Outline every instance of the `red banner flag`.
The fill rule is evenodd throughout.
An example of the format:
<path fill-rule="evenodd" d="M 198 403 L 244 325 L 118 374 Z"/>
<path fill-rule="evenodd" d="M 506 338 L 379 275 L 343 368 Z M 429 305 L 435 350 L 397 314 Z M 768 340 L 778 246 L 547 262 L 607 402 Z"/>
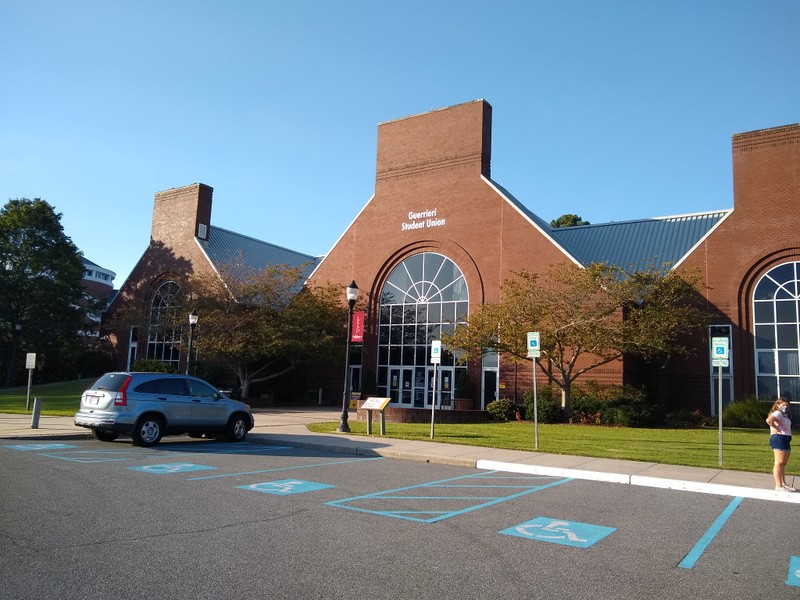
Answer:
<path fill-rule="evenodd" d="M 351 337 L 351 342 L 363 343 L 365 315 L 365 311 L 355 311 L 353 314 Z"/>

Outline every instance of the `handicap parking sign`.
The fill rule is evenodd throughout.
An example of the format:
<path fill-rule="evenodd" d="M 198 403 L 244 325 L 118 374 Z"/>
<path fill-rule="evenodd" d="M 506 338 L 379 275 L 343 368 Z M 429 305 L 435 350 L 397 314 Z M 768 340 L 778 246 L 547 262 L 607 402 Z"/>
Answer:
<path fill-rule="evenodd" d="M 503 534 L 575 547 L 587 548 L 614 532 L 616 528 L 607 527 L 544 517 L 537 517 L 518 525 L 499 532 Z"/>
<path fill-rule="evenodd" d="M 267 493 L 275 495 L 288 495 L 302 493 L 335 487 L 336 486 L 294 479 L 287 479 L 255 484 L 237 486 L 238 488 L 253 491 Z"/>

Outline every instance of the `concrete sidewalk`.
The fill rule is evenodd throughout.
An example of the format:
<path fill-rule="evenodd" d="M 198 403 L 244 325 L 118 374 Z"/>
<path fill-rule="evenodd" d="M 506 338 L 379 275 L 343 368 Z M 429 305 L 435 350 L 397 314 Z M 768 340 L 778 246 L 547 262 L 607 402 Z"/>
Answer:
<path fill-rule="evenodd" d="M 335 408 L 297 408 L 254 410 L 256 425 L 247 438 L 249 442 L 297 447 L 334 452 L 448 464 L 480 469 L 581 479 L 776 501 L 800 504 L 800 493 L 776 492 L 771 474 L 743 472 L 712 468 L 685 467 L 663 464 L 486 448 L 442 443 L 434 441 L 411 441 L 394 439 L 376 434 L 371 437 L 334 433 L 311 433 L 306 426 L 313 422 L 339 422 L 341 412 Z M 45 440 L 93 437 L 89 430 L 75 426 L 71 417 L 40 416 L 37 428 L 33 428 L 31 415 L 0 414 L 0 440 Z M 786 478 L 790 486 L 800 485 L 800 479 L 792 476 Z"/>

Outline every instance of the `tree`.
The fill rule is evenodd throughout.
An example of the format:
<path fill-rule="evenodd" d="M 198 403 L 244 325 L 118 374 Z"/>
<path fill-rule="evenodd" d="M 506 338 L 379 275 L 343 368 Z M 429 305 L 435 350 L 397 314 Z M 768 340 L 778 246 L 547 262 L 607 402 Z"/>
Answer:
<path fill-rule="evenodd" d="M 82 286 L 83 266 L 78 249 L 64 233 L 60 220 L 61 216 L 44 200 L 38 198 L 32 199 L 11 199 L 0 211 L 0 318 L 0 334 L 9 349 L 6 367 L 6 385 L 12 385 L 16 380 L 17 359 L 23 348 L 47 355 L 49 364 L 61 364 L 63 360 L 74 360 L 80 348 L 78 333 L 83 327 L 87 317 Z"/>
<path fill-rule="evenodd" d="M 587 225 L 591 224 L 587 221 L 584 221 L 580 216 L 573 214 L 564 214 L 557 219 L 550 222 L 550 225 L 554 228 L 571 227 L 576 226 Z"/>
<path fill-rule="evenodd" d="M 629 354 L 649 359 L 655 357 L 666 359 L 669 355 L 689 352 L 681 342 L 686 335 L 700 331 L 708 321 L 701 303 L 697 302 L 696 276 L 652 268 L 629 272 L 609 264 L 591 264 L 583 268 L 570 263 L 559 263 L 541 276 L 523 271 L 502 284 L 500 302 L 485 305 L 451 336 L 444 340 L 445 344 L 474 358 L 487 351 L 497 351 L 519 362 L 527 359 L 526 332 L 539 331 L 541 335 L 539 368 L 551 382 L 561 389 L 564 412 L 569 416 L 571 388 L 574 381 L 591 370 Z"/>
<path fill-rule="evenodd" d="M 228 265 L 221 270 L 221 278 L 216 275 L 196 275 L 188 284 L 188 301 L 202 316 L 194 346 L 199 354 L 219 359 L 238 379 L 243 397 L 247 397 L 253 384 L 276 378 L 293 369 L 304 360 L 323 360 L 341 348 L 343 325 L 346 321 L 346 312 L 341 303 L 341 290 L 331 287 L 303 288 L 303 267 L 269 266 L 258 272 L 238 265 Z"/>

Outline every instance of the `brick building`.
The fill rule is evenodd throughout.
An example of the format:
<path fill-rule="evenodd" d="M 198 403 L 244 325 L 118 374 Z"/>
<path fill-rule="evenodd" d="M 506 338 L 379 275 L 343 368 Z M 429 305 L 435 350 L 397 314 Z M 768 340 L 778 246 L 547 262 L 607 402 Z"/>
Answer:
<path fill-rule="evenodd" d="M 800 124 L 735 135 L 733 139 L 734 199 L 730 210 L 554 229 L 491 178 L 492 107 L 479 100 L 378 125 L 375 193 L 309 276 L 312 282 L 345 285 L 355 279 L 363 293 L 366 316 L 363 344 L 356 345 L 351 366 L 355 390 L 363 380 L 374 378 L 377 394 L 392 397 L 397 408 L 423 408 L 429 404 L 432 370 L 428 356 L 431 337 L 456 325 L 483 303 L 498 300 L 501 283 L 517 270 L 541 272 L 554 263 L 568 261 L 579 265 L 605 261 L 625 267 L 638 264 L 670 264 L 675 269 L 697 269 L 701 274 L 709 309 L 719 316 L 707 338 L 696 340 L 696 357 L 672 365 L 667 381 L 673 402 L 714 412 L 717 369 L 710 370 L 709 337 L 724 335 L 731 339 L 732 359 L 722 373 L 724 399 L 755 393 L 767 398 L 787 389 L 800 400 L 799 352 L 800 209 Z M 158 288 L 196 269 L 213 267 L 215 246 L 235 247 L 244 237 L 210 226 L 211 189 L 200 184 L 156 194 L 151 245 L 122 288 L 114 305 L 132 301 L 153 303 Z M 456 382 L 469 372 L 475 409 L 500 396 L 511 397 L 531 384 L 531 372 L 519 373 L 501 356 L 486 356 L 480 364 L 459 365 L 445 350 L 438 381 L 444 403 L 453 406 Z M 589 377 L 608 384 L 631 381 L 634 368 L 622 359 L 591 372 Z M 253 245 L 244 251 L 275 261 L 270 245 L 250 239 Z M 341 396 L 342 381 L 334 381 L 324 393 L 332 401 Z M 309 256 L 282 249 L 284 259 L 307 261 Z M 179 346 L 174 339 L 169 347 L 179 354 L 169 359 L 180 363 Z M 115 340 L 130 353 L 132 338 Z M 148 355 L 158 347 L 150 341 Z"/>
<path fill-rule="evenodd" d="M 176 369 L 184 370 L 187 360 L 186 345 L 189 314 L 192 310 L 191 303 L 183 296 L 187 281 L 194 274 L 217 274 L 229 263 L 241 261 L 244 267 L 259 270 L 270 264 L 315 265 L 318 258 L 290 250 L 211 225 L 213 188 L 198 183 L 155 193 L 150 241 L 145 251 L 120 289 L 104 316 L 105 330 L 113 348 L 116 369 L 128 369 L 140 358 L 164 362 Z M 177 326 L 174 314 L 185 313 L 187 327 Z"/>

